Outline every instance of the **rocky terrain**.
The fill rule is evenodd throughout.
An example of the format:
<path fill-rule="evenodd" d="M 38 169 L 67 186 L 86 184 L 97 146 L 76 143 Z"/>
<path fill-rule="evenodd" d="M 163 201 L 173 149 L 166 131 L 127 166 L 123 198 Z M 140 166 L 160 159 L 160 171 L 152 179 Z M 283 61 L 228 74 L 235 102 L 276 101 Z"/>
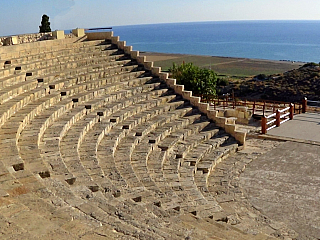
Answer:
<path fill-rule="evenodd" d="M 292 70 L 279 74 L 275 74 L 267 76 L 263 74 L 258 75 L 246 81 L 229 83 L 231 85 L 222 88 L 222 92 L 231 92 L 233 90 L 236 97 L 244 97 L 252 99 L 261 99 L 282 101 L 295 102 L 300 102 L 304 96 L 311 100 L 320 101 L 320 68 L 319 64 L 312 63 L 308 63 L 297 69 Z"/>

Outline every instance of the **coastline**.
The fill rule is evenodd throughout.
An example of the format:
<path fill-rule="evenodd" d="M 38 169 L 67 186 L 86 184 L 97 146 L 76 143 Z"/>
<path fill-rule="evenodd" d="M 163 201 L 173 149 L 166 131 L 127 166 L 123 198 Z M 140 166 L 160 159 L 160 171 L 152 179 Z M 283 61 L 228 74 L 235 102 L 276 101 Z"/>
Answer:
<path fill-rule="evenodd" d="M 254 76 L 260 74 L 268 74 L 268 75 L 286 72 L 291 70 L 296 69 L 306 63 L 302 62 L 291 61 L 281 60 L 267 60 L 263 59 L 241 58 L 230 57 L 216 56 L 196 55 L 186 54 L 164 53 L 156 52 L 140 52 L 140 56 L 146 56 L 147 61 L 153 61 L 155 66 L 161 67 L 163 71 L 167 71 L 171 67 L 173 63 L 180 64 L 184 62 L 191 62 L 197 66 L 205 68 L 209 68 L 213 70 L 219 75 L 223 75 L 237 77 L 247 77 Z"/>

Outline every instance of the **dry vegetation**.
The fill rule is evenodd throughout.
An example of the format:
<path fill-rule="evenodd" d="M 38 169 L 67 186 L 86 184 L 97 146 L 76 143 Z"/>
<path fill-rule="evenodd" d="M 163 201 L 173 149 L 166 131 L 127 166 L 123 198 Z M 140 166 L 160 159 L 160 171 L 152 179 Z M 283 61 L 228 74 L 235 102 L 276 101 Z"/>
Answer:
<path fill-rule="evenodd" d="M 305 65 L 297 69 L 285 72 L 285 73 L 269 75 L 270 76 L 260 75 L 259 77 L 255 77 L 250 80 L 239 83 L 231 84 L 222 91 L 227 91 L 234 90 L 235 95 L 239 97 L 247 97 L 255 99 L 263 99 L 284 101 L 293 102 L 300 102 L 306 96 L 309 100 L 313 100 L 320 101 L 320 69 L 319 65 L 305 64 Z"/>

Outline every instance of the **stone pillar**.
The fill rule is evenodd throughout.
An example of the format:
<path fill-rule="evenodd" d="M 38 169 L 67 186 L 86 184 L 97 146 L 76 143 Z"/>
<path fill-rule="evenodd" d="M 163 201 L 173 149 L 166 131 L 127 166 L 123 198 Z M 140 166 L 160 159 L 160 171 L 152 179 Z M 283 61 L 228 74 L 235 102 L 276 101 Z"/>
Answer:
<path fill-rule="evenodd" d="M 78 27 L 77 29 L 73 29 L 72 32 L 75 36 L 79 37 L 83 37 L 85 34 L 85 33 L 84 29 L 79 28 L 81 29 L 79 29 Z"/>
<path fill-rule="evenodd" d="M 6 46 L 10 45 L 14 45 L 18 44 L 18 37 L 16 36 L 11 36 L 7 38 L 4 40 L 4 45 L 8 45 Z"/>
<path fill-rule="evenodd" d="M 57 39 L 64 39 L 65 37 L 64 31 L 62 30 L 57 30 L 53 32 L 52 33 L 53 37 Z"/>

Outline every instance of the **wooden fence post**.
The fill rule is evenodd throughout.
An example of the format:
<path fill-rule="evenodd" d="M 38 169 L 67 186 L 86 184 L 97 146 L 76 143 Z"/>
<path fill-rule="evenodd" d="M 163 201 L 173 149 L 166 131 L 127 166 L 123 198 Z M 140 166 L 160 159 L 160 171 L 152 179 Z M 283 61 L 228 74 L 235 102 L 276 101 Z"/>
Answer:
<path fill-rule="evenodd" d="M 306 113 L 307 111 L 307 98 L 305 98 L 307 97 L 303 98 L 302 103 L 302 113 Z"/>
<path fill-rule="evenodd" d="M 280 125 L 280 120 L 281 122 L 280 118 L 280 114 L 281 115 L 279 110 L 277 108 L 276 113 L 276 126 L 279 127 Z"/>
<path fill-rule="evenodd" d="M 261 121 L 261 128 L 262 134 L 266 134 L 267 132 L 267 119 L 263 114 Z"/>
<path fill-rule="evenodd" d="M 294 106 L 291 102 L 290 106 L 290 110 L 289 110 L 290 112 L 289 117 L 291 121 L 293 119 L 294 111 Z"/>

